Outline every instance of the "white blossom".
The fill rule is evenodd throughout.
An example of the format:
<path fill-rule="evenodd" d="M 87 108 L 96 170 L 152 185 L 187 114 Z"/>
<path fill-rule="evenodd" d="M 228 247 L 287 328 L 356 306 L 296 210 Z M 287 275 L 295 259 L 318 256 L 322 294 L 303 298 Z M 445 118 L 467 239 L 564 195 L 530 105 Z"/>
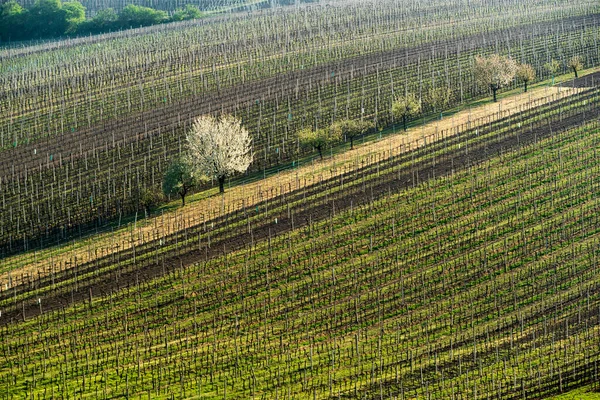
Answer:
<path fill-rule="evenodd" d="M 482 86 L 487 86 L 492 90 L 494 97 L 494 101 L 496 101 L 496 91 L 501 88 L 509 84 L 514 78 L 517 68 L 517 63 L 510 58 L 493 54 L 488 57 L 475 56 L 475 67 L 474 72 L 477 83 Z"/>
<path fill-rule="evenodd" d="M 189 161 L 196 170 L 202 174 L 218 180 L 222 192 L 224 179 L 236 173 L 245 172 L 252 161 L 251 146 L 252 139 L 247 129 L 242 126 L 240 120 L 228 115 L 218 118 L 206 114 L 196 119 L 187 135 Z"/>

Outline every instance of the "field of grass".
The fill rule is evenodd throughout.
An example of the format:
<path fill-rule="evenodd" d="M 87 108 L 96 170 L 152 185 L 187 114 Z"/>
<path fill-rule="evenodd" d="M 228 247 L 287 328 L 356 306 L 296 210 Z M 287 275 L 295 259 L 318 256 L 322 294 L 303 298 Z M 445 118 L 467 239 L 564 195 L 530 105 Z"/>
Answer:
<path fill-rule="evenodd" d="M 585 387 L 580 389 L 574 390 L 567 393 L 550 397 L 549 400 L 595 400 L 600 399 L 600 392 L 596 390 L 596 392 L 589 387 Z"/>

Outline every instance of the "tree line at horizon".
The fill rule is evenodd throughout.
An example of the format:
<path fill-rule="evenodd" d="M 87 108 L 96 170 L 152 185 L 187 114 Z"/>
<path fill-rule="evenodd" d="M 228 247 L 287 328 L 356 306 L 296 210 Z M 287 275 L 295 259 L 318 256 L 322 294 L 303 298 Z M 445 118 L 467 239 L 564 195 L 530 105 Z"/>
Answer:
<path fill-rule="evenodd" d="M 166 11 L 130 4 L 118 12 L 111 8 L 107 8 L 99 11 L 91 18 L 86 17 L 86 8 L 77 0 L 63 2 L 59 0 L 38 0 L 29 8 L 21 6 L 16 0 L 10 0 L 0 6 L 0 42 L 18 41 L 102 33 L 124 29 L 155 25 L 164 23 L 202 18 L 205 14 L 197 6 L 189 4 L 182 8 L 175 10 L 170 16 Z"/>

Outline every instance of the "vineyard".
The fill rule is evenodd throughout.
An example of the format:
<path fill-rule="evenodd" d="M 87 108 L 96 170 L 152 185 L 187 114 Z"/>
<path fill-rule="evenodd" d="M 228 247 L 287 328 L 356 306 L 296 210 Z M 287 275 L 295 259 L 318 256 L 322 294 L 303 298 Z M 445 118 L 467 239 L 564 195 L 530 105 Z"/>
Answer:
<path fill-rule="evenodd" d="M 154 0 L 136 0 L 132 1 L 116 0 L 83 0 L 79 2 L 86 8 L 86 10 L 89 14 L 94 15 L 103 10 L 110 8 L 119 11 L 123 9 L 126 5 L 132 4 L 171 12 L 184 7 L 189 4 L 196 6 L 202 10 L 213 12 L 226 12 L 245 11 L 257 8 L 262 8 L 273 3 L 262 0 L 254 1 L 232 0 L 162 0 L 158 1 Z M 32 0 L 23 0 L 18 2 L 24 6 L 30 6 L 36 2 Z M 285 4 L 285 2 L 277 2 L 272 5 Z"/>
<path fill-rule="evenodd" d="M 555 399 L 600 397 L 600 222 L 600 45 L 600 5 L 595 1 L 389 1 L 366 3 L 344 2 L 300 4 L 67 40 L 0 49 L 0 399 L 151 399 Z M 161 192 L 166 169 L 187 150 L 186 135 L 199 115 L 224 113 L 238 117 L 251 134 L 253 160 L 247 172 L 227 178 L 223 194 L 214 179 L 197 186 L 184 207 L 165 196 L 149 206 L 147 198 Z M 528 89 L 515 77 L 490 101 L 491 87 L 481 87 L 476 71 L 477 57 L 502 55 L 531 66 L 534 75 Z M 327 128 L 346 120 L 369 121 L 373 127 L 352 141 L 345 136 L 319 154 L 301 141 L 302 130 Z M 403 122 L 394 109 L 398 97 L 411 94 L 420 110 Z M 441 108 L 430 95 L 440 88 L 450 95 Z M 187 3 L 164 2 L 167 11 Z M 222 8 L 237 2 L 221 1 L 210 3 Z"/>
<path fill-rule="evenodd" d="M 596 2 L 569 2 L 557 7 L 522 8 L 520 1 L 504 5 L 515 9 L 509 18 L 504 10 L 482 4 L 478 7 L 461 7 L 442 1 L 429 7 L 412 6 L 394 7 L 386 3 L 373 8 L 355 7 L 332 8 L 335 18 L 325 21 L 320 8 L 283 9 L 264 16 L 235 16 L 172 28 L 136 31 L 129 37 L 107 35 L 106 40 L 79 41 L 47 50 L 5 49 L 0 74 L 5 101 L 0 105 L 0 188 L 3 194 L 0 224 L 0 246 L 4 255 L 67 240 L 92 228 L 101 228 L 116 219 L 143 211 L 139 200 L 148 191 L 159 191 L 161 178 L 171 159 L 181 152 L 184 136 L 194 118 L 201 114 L 228 112 L 241 118 L 254 136 L 253 151 L 256 157 L 250 171 L 264 172 L 294 164 L 309 153 L 298 142 L 297 133 L 301 128 L 326 126 L 343 119 L 356 117 L 373 121 L 379 131 L 395 125 L 390 106 L 398 93 L 415 92 L 424 103 L 424 114 L 435 112 L 423 95 L 432 87 L 452 88 L 451 106 L 461 105 L 486 93 L 473 82 L 472 67 L 473 55 L 503 53 L 532 64 L 541 79 L 551 78 L 543 66 L 551 59 L 559 60 L 562 72 L 566 72 L 568 58 L 580 54 L 588 67 L 600 64 L 598 40 L 600 18 Z M 358 28 L 349 22 L 359 20 Z M 449 23 L 460 17 L 461 23 Z"/>
<path fill-rule="evenodd" d="M 276 398 L 378 398 L 428 396 L 438 398 L 526 398 L 559 392 L 598 381 L 600 304 L 597 267 L 598 247 L 598 207 L 597 196 L 599 92 L 589 88 L 558 100 L 541 102 L 527 111 L 445 133 L 368 157 L 334 177 L 280 195 L 254 209 L 234 212 L 206 223 L 188 224 L 175 216 L 173 233 L 150 239 L 127 251 L 114 253 L 69 270 L 60 271 L 3 292 L 3 395 L 62 397 L 71 392 L 79 397 Z M 240 228 L 252 232 L 237 238 Z"/>

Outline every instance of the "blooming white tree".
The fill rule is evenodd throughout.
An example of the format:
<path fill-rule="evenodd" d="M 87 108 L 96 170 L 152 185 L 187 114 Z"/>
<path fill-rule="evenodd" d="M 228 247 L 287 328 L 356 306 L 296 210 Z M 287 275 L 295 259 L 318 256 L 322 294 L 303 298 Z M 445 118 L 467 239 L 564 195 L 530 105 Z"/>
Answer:
<path fill-rule="evenodd" d="M 196 119 L 187 135 L 189 161 L 196 170 L 205 176 L 214 178 L 218 180 L 220 193 L 224 192 L 225 179 L 237 172 L 241 173 L 246 171 L 252 161 L 251 146 L 252 139 L 247 129 L 242 126 L 240 120 L 228 115 L 218 118 L 207 115 Z"/>
<path fill-rule="evenodd" d="M 517 64 L 513 59 L 495 54 L 490 55 L 492 56 L 486 57 L 475 56 L 474 72 L 475 78 L 479 85 L 488 87 L 492 90 L 494 103 L 497 101 L 497 90 L 504 86 L 509 84 L 514 78 L 517 68 Z"/>

